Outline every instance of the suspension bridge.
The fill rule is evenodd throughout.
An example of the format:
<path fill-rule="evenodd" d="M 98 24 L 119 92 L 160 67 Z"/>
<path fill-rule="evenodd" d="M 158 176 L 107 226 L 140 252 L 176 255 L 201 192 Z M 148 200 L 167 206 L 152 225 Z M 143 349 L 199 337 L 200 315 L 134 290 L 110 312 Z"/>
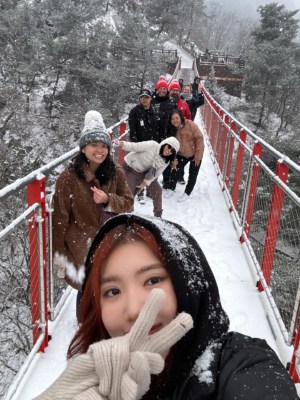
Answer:
<path fill-rule="evenodd" d="M 164 203 L 164 218 L 176 221 L 189 229 L 199 242 L 211 265 L 219 285 L 222 301 L 231 321 L 230 328 L 251 336 L 264 337 L 278 355 L 296 384 L 300 381 L 299 326 L 299 289 L 300 199 L 293 189 L 293 182 L 300 176 L 300 166 L 258 137 L 220 106 L 204 87 L 205 103 L 198 112 L 196 120 L 205 135 L 206 149 L 196 188 L 189 202 L 180 205 L 175 202 Z M 74 156 L 79 151 L 75 148 L 57 159 L 0 190 L 0 201 L 11 205 L 13 219 L 7 222 L 0 232 L 0 240 L 4 263 L 1 267 L 3 294 L 0 315 L 2 330 L 1 395 L 7 400 L 31 399 L 50 384 L 65 367 L 65 354 L 70 339 L 76 328 L 75 307 L 75 292 L 56 276 L 52 263 L 52 215 L 53 209 L 51 188 L 55 179 L 55 171 Z M 181 50 L 173 76 L 191 82 L 199 73 L 196 60 Z M 126 118 L 108 129 L 113 137 L 127 137 L 127 122 Z M 136 212 L 153 214 L 150 205 L 137 205 Z M 24 210 L 14 210 L 15 198 L 24 198 Z M 115 161 L 121 163 L 124 155 L 121 151 L 114 153 Z M 18 304 L 11 302 L 13 292 L 20 293 Z M 275 168 L 270 169 L 270 159 Z"/>

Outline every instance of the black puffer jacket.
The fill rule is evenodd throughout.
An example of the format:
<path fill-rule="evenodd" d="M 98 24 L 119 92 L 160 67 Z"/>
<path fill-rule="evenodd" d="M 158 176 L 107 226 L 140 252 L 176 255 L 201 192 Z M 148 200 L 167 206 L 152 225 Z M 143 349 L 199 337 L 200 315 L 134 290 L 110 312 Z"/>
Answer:
<path fill-rule="evenodd" d="M 112 218 L 104 225 L 97 235 L 88 254 L 86 267 L 88 276 L 90 261 L 96 248 L 106 233 L 116 226 L 122 224 L 130 225 L 137 224 L 145 227 L 150 230 L 156 239 L 168 268 L 177 298 L 178 312 L 184 311 L 189 313 L 194 319 L 194 328 L 173 347 L 173 359 L 168 381 L 155 386 L 156 390 L 150 400 L 294 400 L 298 398 L 294 384 L 275 353 L 264 340 L 251 338 L 235 332 L 228 332 L 229 320 L 221 305 L 218 289 L 214 276 L 203 253 L 195 239 L 183 228 L 175 223 L 154 217 L 143 218 L 133 214 L 123 214 Z M 149 399 L 146 394 L 143 398 Z"/>
<path fill-rule="evenodd" d="M 171 98 L 170 97 L 168 93 L 166 96 L 159 97 L 157 94 L 153 94 L 152 104 L 155 110 L 156 115 L 159 125 L 159 129 L 161 141 L 167 138 L 167 129 L 168 125 L 169 117 L 172 111 L 177 108 L 176 102 Z"/>
<path fill-rule="evenodd" d="M 130 134 L 130 141 L 135 142 L 154 140 L 157 142 L 160 142 L 159 122 L 155 113 L 153 106 L 150 107 L 150 109 L 146 110 L 139 104 L 130 111 L 128 120 L 129 124 Z"/>

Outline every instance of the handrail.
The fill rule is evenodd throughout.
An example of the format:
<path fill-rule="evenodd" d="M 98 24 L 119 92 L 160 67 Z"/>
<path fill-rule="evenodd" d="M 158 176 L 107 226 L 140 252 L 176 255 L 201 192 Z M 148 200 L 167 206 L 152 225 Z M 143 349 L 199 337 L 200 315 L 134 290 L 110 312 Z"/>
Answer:
<path fill-rule="evenodd" d="M 79 150 L 79 146 L 57 158 L 49 163 L 30 173 L 24 177 L 17 180 L 10 184 L 0 190 L 0 200 L 3 200 L 21 189 L 25 187 L 30 183 L 34 181 L 43 175 L 46 175 L 58 166 L 64 162 L 67 161 L 75 155 L 76 155 Z M 122 123 L 127 121 L 128 117 L 125 117 L 117 123 L 107 129 L 109 133 L 115 128 L 121 125 Z"/>
<path fill-rule="evenodd" d="M 285 181 L 281 180 L 262 160 L 258 154 L 242 139 L 242 131 L 252 138 L 254 143 L 261 146 L 278 159 L 278 163 L 285 163 L 292 171 L 300 172 L 300 166 L 278 151 L 239 122 L 212 98 L 206 88 L 203 88 L 206 98 L 206 103 L 201 109 L 203 113 L 207 132 L 212 136 L 210 148 L 211 155 L 215 157 L 215 161 L 218 177 L 228 201 L 230 211 L 236 225 L 240 240 L 247 249 L 253 261 L 257 276 L 271 307 L 283 338 L 286 343 L 295 337 L 286 328 L 275 300 L 272 295 L 272 290 L 261 266 L 257 259 L 249 233 L 251 225 L 247 212 L 255 192 L 251 185 L 254 179 L 253 168 L 263 170 L 271 181 L 292 199 L 296 204 L 300 204 L 300 198 L 290 188 Z M 242 213 L 237 207 L 231 196 L 229 184 L 233 148 L 231 140 L 234 140 L 237 147 L 246 151 L 249 156 L 249 172 L 242 203 Z M 56 308 L 54 308 L 53 296 L 50 300 L 50 307 L 47 311 L 47 305 L 43 303 L 45 298 L 44 288 L 41 284 L 41 304 L 41 317 L 40 322 L 41 334 L 38 338 L 25 363 L 22 367 L 7 395 L 13 396 L 20 382 L 33 359 L 34 354 L 41 349 L 41 345 L 47 335 L 47 327 L 48 321 L 43 319 L 43 313 L 46 309 L 45 315 L 49 310 L 53 320 L 62 307 L 69 291 L 65 291 Z M 76 147 L 58 158 L 0 190 L 0 199 L 4 199 L 17 192 L 26 186 L 34 184 L 36 180 L 45 180 L 44 176 L 55 168 L 75 155 L 80 148 Z M 33 212 L 42 206 L 37 203 L 30 203 L 29 208 L 20 216 L 8 226 L 0 232 L 0 239 L 5 237 L 7 233 L 23 221 Z M 216 159 L 216 150 L 223 128 L 226 133 L 226 139 L 222 148 L 224 160 L 223 168 Z M 47 217 L 43 218 L 39 217 L 35 219 L 39 229 L 39 242 L 46 241 L 41 234 L 41 223 L 45 223 L 46 218 L 48 224 L 51 217 L 51 200 L 48 204 Z M 47 269 L 52 267 L 52 250 L 48 242 L 48 248 Z M 110 133 L 123 123 L 127 121 L 127 117 L 107 129 Z M 296 303 L 292 313 L 294 320 L 293 329 L 298 328 L 294 310 L 298 310 Z M 39 250 L 39 266 L 43 264 L 42 254 L 44 250 L 42 246 Z M 123 125 L 119 138 L 121 139 L 129 132 Z M 196 62 L 192 62 L 195 75 L 199 77 Z M 178 60 L 173 77 L 180 67 L 180 58 Z M 45 270 L 41 270 L 39 275 L 46 280 Z M 40 200 L 45 194 L 45 186 L 41 190 L 42 196 L 37 196 Z M 50 288 L 53 287 L 50 276 L 50 281 L 46 281 Z M 48 228 L 48 240 L 51 240 L 51 235 Z M 114 156 L 120 156 L 120 152 L 116 152 Z M 294 354 L 297 349 L 295 344 Z M 7 400 L 11 399 L 12 397 L 6 397 Z M 232 128 L 235 123 L 236 129 Z M 245 228 L 249 222 L 249 227 Z M 267 228 L 263 233 L 267 233 Z M 54 272 L 50 270 L 51 275 Z"/>
<path fill-rule="evenodd" d="M 288 176 L 289 170 L 300 178 L 300 166 L 255 134 L 224 109 L 209 93 L 204 86 L 206 102 L 201 108 L 204 124 L 207 134 L 208 146 L 216 171 L 223 192 L 239 238 L 253 271 L 259 292 L 264 292 L 262 299 L 267 310 L 268 319 L 276 337 L 277 344 L 283 360 L 287 363 L 291 362 L 290 373 L 295 382 L 299 382 L 300 378 L 298 374 L 300 360 L 298 347 L 300 342 L 299 287 L 295 288 L 295 283 L 298 283 L 300 267 L 297 256 L 300 239 L 299 233 L 300 217 L 300 198 L 289 185 Z M 263 160 L 263 150 L 270 156 L 274 157 L 276 161 L 276 173 Z M 287 346 L 294 346 L 292 360 L 287 359 Z M 290 261 L 286 261 L 286 256 L 282 249 L 286 249 Z M 290 262 L 291 268 L 287 269 Z"/>
<path fill-rule="evenodd" d="M 299 172 L 300 174 L 300 165 L 298 165 L 288 157 L 277 150 L 272 146 L 265 141 L 260 137 L 254 133 L 249 129 L 242 123 L 237 120 L 234 116 L 227 111 L 214 99 L 210 96 L 205 87 L 205 84 L 203 84 L 203 90 L 205 94 L 209 97 L 214 105 L 214 110 L 216 113 L 215 107 L 216 107 L 230 118 L 231 121 L 235 121 L 242 130 L 243 130 L 251 137 L 256 141 L 261 144 L 264 148 L 271 152 L 271 154 L 282 160 L 285 164 L 295 171 Z"/>

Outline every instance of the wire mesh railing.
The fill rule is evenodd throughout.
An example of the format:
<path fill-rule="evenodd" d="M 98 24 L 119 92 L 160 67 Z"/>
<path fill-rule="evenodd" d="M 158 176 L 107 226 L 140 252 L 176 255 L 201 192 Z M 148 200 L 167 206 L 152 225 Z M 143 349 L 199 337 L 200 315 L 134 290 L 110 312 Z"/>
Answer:
<path fill-rule="evenodd" d="M 41 300 L 43 293 L 41 289 L 44 283 L 43 270 L 43 263 L 41 263 L 41 210 L 40 205 L 36 203 L 23 212 L 10 224 L 3 229 L 0 233 L 1 254 L 0 265 L 1 292 L 0 297 L 0 322 L 1 326 L 0 337 L 0 372 L 1 378 L 0 395 L 1 399 L 8 390 L 13 379 L 17 376 L 16 385 L 23 375 L 20 366 L 24 364 L 27 357 L 38 351 L 45 336 L 45 322 L 44 311 Z M 29 260 L 29 247 L 31 247 L 31 260 Z M 29 230 L 32 232 L 29 239 Z M 32 265 L 36 266 L 30 271 Z"/>
<path fill-rule="evenodd" d="M 0 190 L 1 210 L 2 219 L 0 223 L 0 281 L 1 285 L 0 302 L 0 322 L 2 327 L 0 333 L 0 398 L 12 399 L 36 354 L 48 345 L 48 321 L 56 319 L 68 297 L 70 290 L 62 279 L 58 278 L 52 267 L 52 227 L 51 223 L 52 209 L 51 193 L 53 189 L 53 183 L 58 173 L 56 168 L 66 163 L 79 152 L 79 148 L 75 148 L 57 159 Z M 108 129 L 112 137 L 126 136 L 126 118 Z M 122 162 L 124 151 L 118 151 L 113 154 L 114 162 Z"/>
<path fill-rule="evenodd" d="M 219 106 L 204 89 L 206 98 L 205 106 L 201 107 L 203 120 L 210 143 L 210 152 L 213 157 L 220 183 L 229 203 L 231 212 L 239 228 L 240 240 L 249 247 L 257 270 L 258 288 L 266 293 L 285 341 L 298 349 L 299 317 L 299 250 L 300 200 L 295 190 L 300 174 L 300 167 L 261 140 Z M 0 200 L 7 203 L 7 217 L 1 226 L 0 239 L 1 252 L 0 277 L 3 289 L 3 305 L 0 309 L 0 321 L 5 327 L 14 326 L 7 322 L 12 315 L 19 325 L 8 334 L 0 336 L 0 340 L 4 340 L 0 354 L 0 374 L 4 365 L 7 369 L 4 375 L 7 383 L 1 389 L 4 395 L 10 383 L 14 379 L 6 398 L 8 400 L 18 385 L 18 381 L 28 366 L 33 355 L 47 345 L 47 322 L 56 318 L 68 293 L 64 281 L 58 279 L 52 268 L 51 225 L 52 205 L 51 195 L 46 198 L 47 187 L 46 174 L 48 181 L 54 181 L 57 174 L 56 168 L 65 163 L 78 152 L 76 148 L 41 168 L 0 191 Z M 7 346 L 18 348 L 17 340 L 25 341 L 25 350 L 13 359 L 3 359 Z M 126 137 L 126 118 L 108 129 L 112 137 Z M 123 150 L 115 150 L 113 154 L 114 161 L 122 163 L 124 155 Z M 24 208 L 27 201 L 29 207 L 23 212 L 32 214 L 18 213 L 21 204 Z M 19 306 L 15 306 L 15 299 L 11 300 L 15 293 L 21 302 Z M 296 350 L 292 362 L 297 366 Z M 291 183 L 288 182 L 288 173 L 292 173 Z M 23 192 L 25 187 L 29 189 L 27 196 Z M 13 284 L 8 285 L 13 274 Z M 12 342 L 5 342 L 9 337 Z"/>
<path fill-rule="evenodd" d="M 300 199 L 295 189 L 300 182 L 300 166 L 259 138 L 223 109 L 204 88 L 206 99 L 205 105 L 201 109 L 204 123 L 209 141 L 210 152 L 216 168 L 220 183 L 228 201 L 230 211 L 236 221 L 236 225 L 239 229 L 240 239 L 250 249 L 249 253 L 257 270 L 257 277 L 258 289 L 265 292 L 286 345 L 295 345 L 295 339 L 299 330 L 299 295 L 298 290 L 300 271 L 299 255 L 300 251 Z M 289 179 L 292 174 L 292 180 Z"/>

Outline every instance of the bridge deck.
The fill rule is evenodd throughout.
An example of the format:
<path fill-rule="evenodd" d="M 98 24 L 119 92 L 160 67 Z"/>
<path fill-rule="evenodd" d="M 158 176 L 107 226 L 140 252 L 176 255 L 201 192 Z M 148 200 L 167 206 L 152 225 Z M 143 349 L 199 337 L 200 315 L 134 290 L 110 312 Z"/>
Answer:
<path fill-rule="evenodd" d="M 275 351 L 279 354 L 278 348 L 267 320 L 262 304 L 243 251 L 238 239 L 215 173 L 214 167 L 206 147 L 203 161 L 196 186 L 189 200 L 184 203 L 178 203 L 176 200 L 184 190 L 184 186 L 178 184 L 174 197 L 163 202 L 164 211 L 163 217 L 181 224 L 193 234 L 200 244 L 212 268 L 219 286 L 222 303 L 231 320 L 230 329 L 252 336 L 264 338 Z M 75 311 L 75 295 L 73 291 L 68 302 L 59 319 L 51 327 L 50 332 L 53 336 L 45 353 L 37 357 L 37 362 L 30 372 L 28 380 L 23 388 L 19 388 L 19 396 L 14 399 L 31 400 L 47 387 L 64 370 L 66 350 L 69 342 L 76 328 Z M 136 204 L 136 211 L 142 214 L 152 214 L 152 200 L 148 198 L 145 205 Z M 196 121 L 201 125 L 201 121 L 197 115 Z"/>

